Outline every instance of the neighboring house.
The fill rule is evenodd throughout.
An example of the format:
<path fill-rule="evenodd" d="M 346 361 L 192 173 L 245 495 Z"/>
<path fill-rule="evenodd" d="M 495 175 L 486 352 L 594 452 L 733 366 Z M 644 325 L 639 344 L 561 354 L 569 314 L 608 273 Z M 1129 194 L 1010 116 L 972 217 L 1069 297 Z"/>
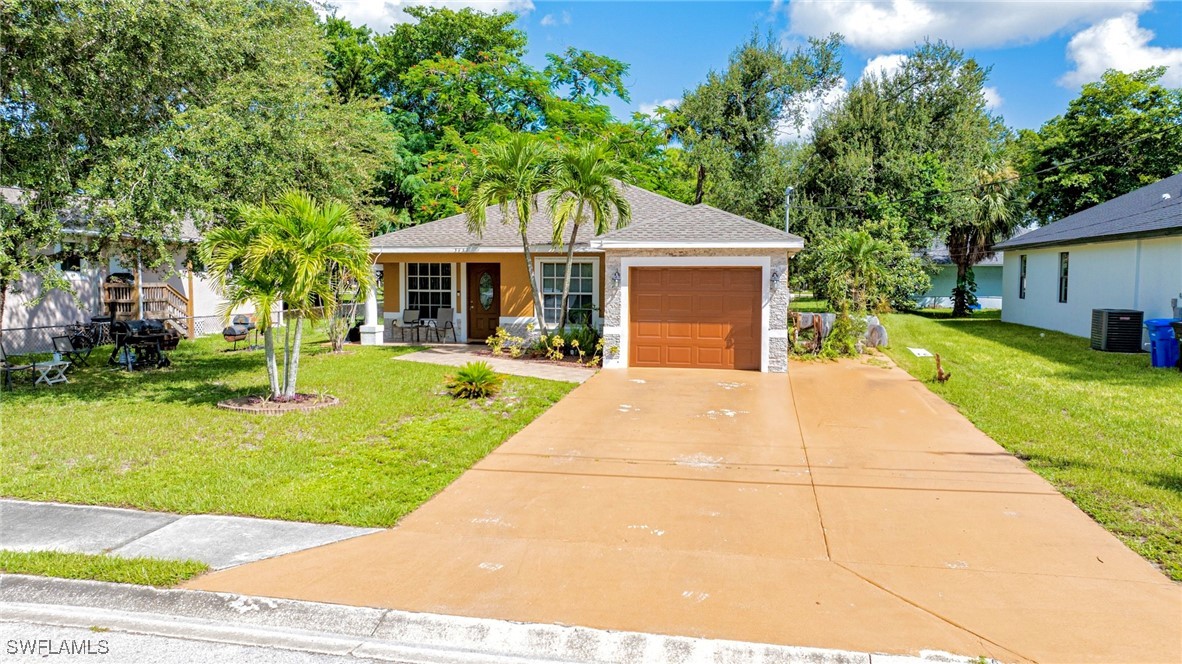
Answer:
<path fill-rule="evenodd" d="M 1136 309 L 1145 312 L 1145 319 L 1173 317 L 1171 301 L 1182 293 L 1182 172 L 997 245 L 1005 251 L 1003 291 L 1006 304 L 1001 315 L 1004 321 L 1060 331 L 1079 336 L 1090 336 L 1091 310 L 1102 308 Z"/>
<path fill-rule="evenodd" d="M 631 224 L 595 238 L 587 225 L 577 235 L 571 285 L 570 308 L 590 312 L 589 322 L 603 331 L 605 367 L 644 366 L 731 368 L 783 372 L 787 367 L 787 260 L 804 246 L 801 237 L 704 205 L 690 206 L 634 186 L 622 185 L 622 192 L 632 206 Z M 557 324 L 566 249 L 551 246 L 551 217 L 540 205 L 528 230 L 537 278 L 543 294 L 543 312 L 534 310 L 517 222 L 503 224 L 500 208 L 489 207 L 486 231 L 480 236 L 469 233 L 465 216 L 457 215 L 373 238 L 371 248 L 384 280 L 383 329 L 376 326 L 377 311 L 368 311 L 362 342 L 379 343 L 378 333 L 393 339 L 392 323 L 404 309 L 418 309 L 422 318 L 433 318 L 440 307 L 454 308 L 459 341 L 481 343 L 500 327 L 525 337 L 527 325 L 542 316 L 550 328 Z"/>
<path fill-rule="evenodd" d="M 948 249 L 943 243 L 937 242 L 924 254 L 936 267 L 936 271 L 931 277 L 931 285 L 928 291 L 915 297 L 920 308 L 948 308 L 953 306 L 952 292 L 956 285 L 957 267 L 951 258 Z M 976 288 L 975 294 L 981 308 L 990 309 L 1002 309 L 1002 276 L 1003 252 L 998 251 L 992 256 L 977 263 L 972 267 Z"/>
<path fill-rule="evenodd" d="M 115 312 L 117 318 L 139 318 L 174 319 L 180 332 L 189 335 L 221 331 L 219 312 L 225 301 L 206 277 L 189 269 L 187 256 L 201 238 L 191 220 L 183 221 L 172 266 L 152 270 L 122 263 L 117 255 L 109 254 L 97 263 L 86 260 L 79 249 L 95 234 L 86 228 L 65 228 L 60 244 L 45 249 L 54 256 L 64 277 L 72 285 L 73 293 L 55 289 L 42 293 L 42 278 L 27 273 L 21 281 L 10 286 L 4 313 L 5 347 L 8 352 L 19 353 L 25 345 L 43 342 L 44 335 L 23 334 L 16 331 L 25 328 L 55 328 Z M 20 204 L 25 190 L 0 186 L 0 194 L 10 204 Z M 107 276 L 119 273 L 131 274 L 138 282 L 127 286 L 107 285 Z"/>

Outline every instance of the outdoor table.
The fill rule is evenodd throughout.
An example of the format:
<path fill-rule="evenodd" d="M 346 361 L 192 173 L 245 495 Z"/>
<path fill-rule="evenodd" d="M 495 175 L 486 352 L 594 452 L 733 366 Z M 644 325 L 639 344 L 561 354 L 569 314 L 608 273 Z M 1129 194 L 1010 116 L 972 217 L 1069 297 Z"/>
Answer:
<path fill-rule="evenodd" d="M 70 365 L 70 362 L 64 361 L 51 361 L 49 362 L 39 362 L 32 365 L 39 375 L 35 381 L 34 385 L 42 384 L 51 385 L 68 382 L 65 371 Z"/>

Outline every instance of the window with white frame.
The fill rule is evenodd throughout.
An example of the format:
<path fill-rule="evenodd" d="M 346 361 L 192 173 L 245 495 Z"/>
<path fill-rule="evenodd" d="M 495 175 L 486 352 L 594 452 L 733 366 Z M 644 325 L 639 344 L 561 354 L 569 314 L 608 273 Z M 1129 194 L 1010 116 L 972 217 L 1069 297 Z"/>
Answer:
<path fill-rule="evenodd" d="M 417 309 L 421 319 L 435 319 L 440 307 L 452 308 L 452 265 L 448 263 L 406 263 L 406 309 Z"/>
<path fill-rule="evenodd" d="M 594 271 L 592 262 L 574 262 L 572 266 L 568 304 L 568 323 L 576 323 L 589 325 L 592 321 L 592 311 L 594 304 Z M 547 325 L 558 325 L 561 312 L 561 304 L 566 265 L 564 261 L 560 262 L 542 261 L 541 266 L 542 297 L 544 312 L 544 320 Z"/>

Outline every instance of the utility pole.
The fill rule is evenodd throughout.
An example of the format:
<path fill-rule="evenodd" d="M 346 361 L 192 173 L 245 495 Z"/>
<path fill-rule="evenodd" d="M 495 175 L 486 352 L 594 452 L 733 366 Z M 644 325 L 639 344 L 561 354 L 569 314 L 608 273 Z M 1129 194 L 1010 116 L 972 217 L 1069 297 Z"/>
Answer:
<path fill-rule="evenodd" d="M 794 187 L 788 186 L 785 191 L 786 200 L 785 215 L 785 229 L 786 233 L 790 232 L 790 211 L 791 195 L 794 190 Z"/>

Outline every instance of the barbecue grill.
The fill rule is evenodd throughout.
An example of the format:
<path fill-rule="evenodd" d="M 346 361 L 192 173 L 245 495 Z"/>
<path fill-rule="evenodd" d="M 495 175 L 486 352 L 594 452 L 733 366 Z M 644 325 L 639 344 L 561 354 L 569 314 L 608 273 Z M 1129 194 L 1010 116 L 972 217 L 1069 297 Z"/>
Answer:
<path fill-rule="evenodd" d="M 162 322 L 154 320 L 126 320 L 111 323 L 111 334 L 115 345 L 108 362 L 113 366 L 122 366 L 128 370 L 156 367 L 163 368 L 171 364 L 166 352 L 175 349 L 179 343 L 179 333 L 172 329 L 166 328 Z"/>

